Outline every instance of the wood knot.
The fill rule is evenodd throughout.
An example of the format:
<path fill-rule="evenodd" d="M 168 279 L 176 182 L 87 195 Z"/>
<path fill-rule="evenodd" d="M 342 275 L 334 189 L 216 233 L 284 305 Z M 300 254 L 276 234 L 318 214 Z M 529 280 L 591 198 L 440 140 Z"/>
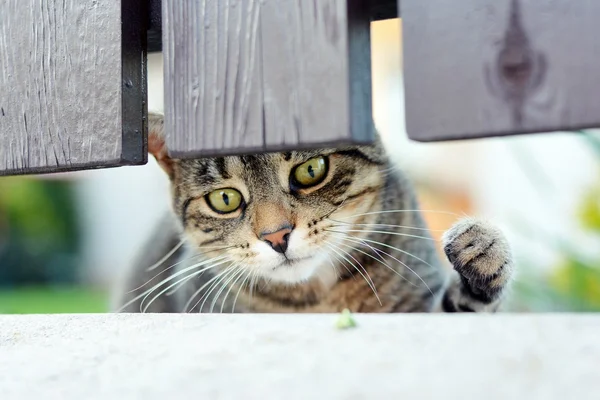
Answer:
<path fill-rule="evenodd" d="M 507 26 L 496 60 L 490 65 L 486 65 L 486 83 L 492 95 L 505 101 L 510 108 L 514 125 L 521 126 L 524 118 L 524 108 L 531 95 L 541 86 L 545 78 L 547 66 L 545 56 L 541 52 L 535 51 L 531 44 L 523 23 L 519 0 L 512 0 Z"/>
<path fill-rule="evenodd" d="M 498 70 L 505 81 L 515 86 L 526 87 L 529 80 L 531 79 L 533 70 L 533 61 L 530 53 L 523 53 L 511 55 L 509 51 L 502 51 L 499 57 L 499 63 Z"/>

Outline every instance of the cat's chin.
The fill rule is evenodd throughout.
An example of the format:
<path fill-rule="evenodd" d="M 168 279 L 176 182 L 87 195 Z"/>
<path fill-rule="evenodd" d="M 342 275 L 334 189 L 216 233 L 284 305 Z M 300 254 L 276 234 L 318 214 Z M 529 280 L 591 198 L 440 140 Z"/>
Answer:
<path fill-rule="evenodd" d="M 268 279 L 274 282 L 290 284 L 298 284 L 307 282 L 317 276 L 321 278 L 325 275 L 323 270 L 327 262 L 327 257 L 313 256 L 314 257 L 309 257 L 286 260 L 266 273 Z M 332 271 L 332 267 L 330 265 L 328 270 Z"/>

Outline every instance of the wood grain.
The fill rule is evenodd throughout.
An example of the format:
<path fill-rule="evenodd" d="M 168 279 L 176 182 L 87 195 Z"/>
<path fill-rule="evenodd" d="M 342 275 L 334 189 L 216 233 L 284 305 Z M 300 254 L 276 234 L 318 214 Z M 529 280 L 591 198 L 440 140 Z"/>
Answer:
<path fill-rule="evenodd" d="M 593 1 L 541 0 L 463 0 L 459 2 L 449 2 L 445 0 L 401 0 L 404 32 L 404 72 L 407 130 L 410 138 L 421 141 L 433 141 L 600 127 L 600 31 L 598 23 L 600 19 L 600 3 Z"/>
<path fill-rule="evenodd" d="M 0 0 L 0 175 L 49 172 L 145 163 L 144 115 L 145 83 L 143 46 L 145 39 L 145 22 L 134 14 L 144 9 L 142 0 L 105 1 L 91 0 Z M 127 17 L 124 36 L 121 29 L 122 14 Z"/>
<path fill-rule="evenodd" d="M 162 20 L 161 14 L 162 0 L 148 0 L 149 8 L 149 16 L 150 22 L 148 32 L 148 53 L 162 52 L 161 20 Z M 370 20 L 374 21 L 397 18 L 399 17 L 398 8 L 398 4 L 400 0 L 368 0 Z"/>
<path fill-rule="evenodd" d="M 322 0 L 317 2 L 286 0 L 231 0 L 218 1 L 163 2 L 163 32 L 165 59 L 165 119 L 169 152 L 173 157 L 192 157 L 318 147 L 351 143 L 367 143 L 372 140 L 370 46 L 368 4 L 362 0 Z"/>

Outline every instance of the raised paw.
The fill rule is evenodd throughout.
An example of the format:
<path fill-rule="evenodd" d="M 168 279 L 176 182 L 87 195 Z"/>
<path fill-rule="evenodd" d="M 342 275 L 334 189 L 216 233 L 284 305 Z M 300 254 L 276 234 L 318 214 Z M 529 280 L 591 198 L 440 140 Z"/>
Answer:
<path fill-rule="evenodd" d="M 460 221 L 444 234 L 443 238 L 444 252 L 461 278 L 463 293 L 475 300 L 488 304 L 498 299 L 507 285 L 513 273 L 513 262 L 509 244 L 501 231 L 487 222 L 476 219 L 469 218 Z"/>

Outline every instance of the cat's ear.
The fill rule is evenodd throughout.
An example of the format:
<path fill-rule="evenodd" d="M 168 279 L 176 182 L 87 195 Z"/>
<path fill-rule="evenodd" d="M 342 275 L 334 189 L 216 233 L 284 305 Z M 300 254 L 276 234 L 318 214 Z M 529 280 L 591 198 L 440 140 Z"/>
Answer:
<path fill-rule="evenodd" d="M 173 161 L 169 156 L 165 142 L 164 123 L 164 116 L 161 114 L 153 112 L 148 112 L 148 152 L 153 155 L 160 166 L 171 178 L 173 174 Z"/>

